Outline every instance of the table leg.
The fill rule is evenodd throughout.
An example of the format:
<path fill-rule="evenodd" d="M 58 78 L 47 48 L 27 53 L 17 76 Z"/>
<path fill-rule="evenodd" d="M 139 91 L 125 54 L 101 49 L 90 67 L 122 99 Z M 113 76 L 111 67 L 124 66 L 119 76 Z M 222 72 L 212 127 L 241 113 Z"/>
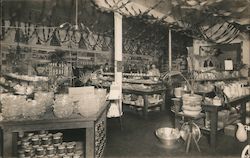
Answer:
<path fill-rule="evenodd" d="M 244 124 L 246 124 L 246 103 L 242 103 L 244 104 L 241 104 L 241 122 Z"/>
<path fill-rule="evenodd" d="M 148 116 L 148 104 L 149 104 L 148 100 L 148 96 L 147 95 L 143 95 L 144 104 L 143 111 L 143 115 L 146 120 Z"/>
<path fill-rule="evenodd" d="M 3 138 L 2 133 L 3 135 L 1 127 L 0 129 L 0 157 L 3 156 Z"/>
<path fill-rule="evenodd" d="M 86 128 L 86 147 L 85 145 L 86 158 L 94 158 L 95 156 L 95 134 L 94 127 L 90 127 L 92 128 Z"/>
<path fill-rule="evenodd" d="M 12 143 L 12 139 L 13 141 L 12 134 L 10 131 L 3 130 L 3 157 L 12 157 L 13 155 L 12 146 L 13 148 Z"/>
<path fill-rule="evenodd" d="M 210 145 L 214 151 L 216 148 L 216 144 L 217 134 L 217 130 L 218 116 L 218 112 L 219 111 L 215 110 L 210 113 L 211 115 L 210 130 Z"/>

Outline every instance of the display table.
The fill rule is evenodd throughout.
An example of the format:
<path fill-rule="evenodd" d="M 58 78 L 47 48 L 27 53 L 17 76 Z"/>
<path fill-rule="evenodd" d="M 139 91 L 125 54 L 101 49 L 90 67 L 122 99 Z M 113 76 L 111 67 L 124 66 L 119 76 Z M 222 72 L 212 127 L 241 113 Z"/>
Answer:
<path fill-rule="evenodd" d="M 210 136 L 210 145 L 214 150 L 216 147 L 216 143 L 218 130 L 218 123 L 217 125 L 218 119 L 218 111 L 222 110 L 224 108 L 221 106 L 217 106 L 206 104 L 202 105 L 202 107 L 205 112 L 210 112 L 211 120 L 210 125 L 210 129 L 205 129 L 207 128 L 202 129 L 205 131 L 208 131 Z M 231 106 L 234 107 L 238 105 L 240 105 L 241 119 L 241 121 L 244 125 L 246 121 L 246 103 L 250 101 L 250 95 L 246 95 L 248 96 L 244 96 L 234 99 L 230 100 L 227 104 L 227 106 Z"/>
<path fill-rule="evenodd" d="M 202 108 L 204 112 L 209 112 L 210 114 L 211 119 L 210 124 L 210 128 L 201 127 L 201 128 L 203 131 L 204 132 L 209 133 L 210 137 L 210 147 L 211 145 L 212 149 L 216 149 L 216 143 L 218 130 L 218 112 L 224 108 L 222 106 L 218 106 L 206 104 L 202 104 Z M 246 96 L 239 97 L 231 100 L 225 105 L 234 107 L 238 105 L 240 105 L 241 116 L 241 120 L 244 125 L 246 121 L 246 103 L 250 101 L 250 95 L 246 95 Z M 182 102 L 181 98 L 174 98 L 173 100 L 175 106 L 180 108 Z M 179 111 L 177 111 L 179 110 L 175 111 L 176 115 L 178 115 Z M 177 121 L 175 117 L 175 119 L 175 124 Z"/>
<path fill-rule="evenodd" d="M 74 114 L 69 118 L 65 118 L 61 119 L 57 118 L 51 113 L 46 113 L 41 119 L 37 120 L 23 120 L 21 119 L 13 121 L 4 121 L 0 122 L 0 126 L 2 130 L 1 136 L 3 141 L 1 141 L 3 148 L 3 157 L 11 157 L 16 156 L 17 146 L 17 133 L 20 132 L 34 131 L 45 130 L 55 130 L 72 129 L 76 129 L 85 128 L 86 130 L 85 149 L 84 153 L 86 158 L 92 158 L 97 157 L 97 158 L 102 156 L 105 147 L 106 141 L 106 117 L 107 111 L 109 107 L 109 102 L 105 102 L 105 105 L 99 110 L 97 114 L 90 117 L 83 117 L 78 114 Z"/>
<path fill-rule="evenodd" d="M 166 89 L 164 88 L 155 90 L 151 89 L 147 90 L 149 89 L 142 90 L 130 89 L 124 89 L 123 87 L 122 92 L 124 94 L 130 94 L 141 95 L 143 98 L 143 114 L 144 118 L 147 118 L 148 114 L 148 110 L 149 108 L 158 107 L 156 106 L 160 107 L 161 112 L 162 111 L 165 110 L 165 97 Z M 156 94 L 160 94 L 162 97 L 162 101 L 157 104 L 150 105 L 148 98 L 149 95 L 153 95 Z M 129 105 L 130 106 L 140 107 L 142 106 L 132 105 L 134 104 L 129 104 Z M 127 103 L 123 105 L 128 105 Z"/>

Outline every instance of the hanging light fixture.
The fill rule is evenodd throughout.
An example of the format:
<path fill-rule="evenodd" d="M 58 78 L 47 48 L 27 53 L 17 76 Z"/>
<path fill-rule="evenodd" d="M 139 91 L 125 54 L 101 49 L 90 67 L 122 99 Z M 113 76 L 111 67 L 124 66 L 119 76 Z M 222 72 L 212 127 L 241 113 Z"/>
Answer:
<path fill-rule="evenodd" d="M 75 11 L 75 25 L 70 24 L 72 23 L 66 22 L 64 23 L 59 26 L 59 29 L 69 29 L 74 31 L 78 31 L 84 28 L 83 24 L 81 22 L 79 26 L 78 24 L 78 0 L 76 0 Z"/>

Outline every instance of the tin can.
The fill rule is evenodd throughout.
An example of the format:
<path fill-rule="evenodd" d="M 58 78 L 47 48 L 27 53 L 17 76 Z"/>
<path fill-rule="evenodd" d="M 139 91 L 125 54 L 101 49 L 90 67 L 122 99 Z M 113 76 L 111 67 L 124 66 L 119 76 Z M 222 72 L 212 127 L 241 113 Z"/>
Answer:
<path fill-rule="evenodd" d="M 41 142 L 43 142 L 40 144 L 45 145 L 49 145 L 50 143 L 49 137 L 47 136 L 45 136 L 41 138 Z"/>
<path fill-rule="evenodd" d="M 74 153 L 73 158 L 80 158 L 81 156 L 82 155 L 75 154 Z"/>
<path fill-rule="evenodd" d="M 31 154 L 32 152 L 30 148 L 28 148 L 24 150 L 24 153 L 25 157 L 29 157 L 33 154 Z"/>
<path fill-rule="evenodd" d="M 30 146 L 30 142 L 22 142 L 21 147 L 23 149 L 25 149 L 29 147 Z"/>
<path fill-rule="evenodd" d="M 45 152 L 44 148 L 40 146 L 40 148 L 39 146 L 36 150 L 36 155 L 38 156 L 42 156 L 46 153 Z"/>
<path fill-rule="evenodd" d="M 72 142 L 68 142 L 70 143 L 67 143 L 67 148 L 66 146 L 67 150 L 67 153 L 74 153 L 75 151 L 76 143 Z"/>
<path fill-rule="evenodd" d="M 32 145 L 37 146 L 35 145 L 40 145 L 40 140 L 38 136 L 34 136 L 31 138 L 32 144 Z"/>
<path fill-rule="evenodd" d="M 44 130 L 41 130 L 37 133 L 40 134 L 48 134 L 48 131 Z"/>
<path fill-rule="evenodd" d="M 79 155 L 80 157 L 83 156 L 83 152 L 78 150 L 78 151 L 75 152 L 75 155 Z"/>
<path fill-rule="evenodd" d="M 69 155 L 64 155 L 63 158 L 73 158 Z"/>
<path fill-rule="evenodd" d="M 53 136 L 54 135 L 50 133 L 48 134 L 47 135 L 47 136 L 49 140 L 49 144 L 52 144 Z"/>
<path fill-rule="evenodd" d="M 47 136 L 47 134 L 39 134 L 39 138 L 41 138 L 42 140 L 42 138 Z"/>
<path fill-rule="evenodd" d="M 48 146 L 46 149 L 46 151 L 47 155 L 54 155 L 56 153 L 55 150 L 54 146 L 50 145 L 52 146 Z"/>
<path fill-rule="evenodd" d="M 29 133 L 28 132 L 27 137 L 30 138 L 35 135 L 34 134 L 34 133 Z"/>
<path fill-rule="evenodd" d="M 59 154 L 58 152 L 58 157 L 63 158 L 66 154 L 65 153 Z"/>
<path fill-rule="evenodd" d="M 50 154 L 52 155 L 47 155 L 48 158 L 56 158 L 56 155 L 54 154 Z"/>
<path fill-rule="evenodd" d="M 25 156 L 25 151 L 23 149 L 19 149 L 21 150 L 18 150 L 18 157 L 20 158 L 24 158 Z"/>
<path fill-rule="evenodd" d="M 65 145 L 59 145 L 57 151 L 58 154 L 64 154 L 65 152 Z"/>
<path fill-rule="evenodd" d="M 54 144 L 58 144 L 62 143 L 62 136 L 58 135 L 53 135 L 53 142 Z"/>

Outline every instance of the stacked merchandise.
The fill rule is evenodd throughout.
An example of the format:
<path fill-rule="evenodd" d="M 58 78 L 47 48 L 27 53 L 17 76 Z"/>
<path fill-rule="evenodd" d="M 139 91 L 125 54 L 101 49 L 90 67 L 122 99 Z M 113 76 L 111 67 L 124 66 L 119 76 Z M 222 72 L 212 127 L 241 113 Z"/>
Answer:
<path fill-rule="evenodd" d="M 202 96 L 194 94 L 193 95 L 191 94 L 185 94 L 182 96 L 183 104 L 182 109 L 184 114 L 190 115 L 191 116 L 195 116 L 199 115 L 202 110 L 201 106 Z"/>
<path fill-rule="evenodd" d="M 63 142 L 63 134 L 59 132 L 54 134 L 50 133 L 47 131 L 40 131 L 36 133 L 28 133 L 24 135 L 19 134 L 20 141 L 18 141 L 18 157 L 21 158 L 29 158 L 33 157 L 40 158 L 78 158 L 83 157 L 83 152 L 79 150 L 77 150 L 77 147 L 76 142 Z"/>

